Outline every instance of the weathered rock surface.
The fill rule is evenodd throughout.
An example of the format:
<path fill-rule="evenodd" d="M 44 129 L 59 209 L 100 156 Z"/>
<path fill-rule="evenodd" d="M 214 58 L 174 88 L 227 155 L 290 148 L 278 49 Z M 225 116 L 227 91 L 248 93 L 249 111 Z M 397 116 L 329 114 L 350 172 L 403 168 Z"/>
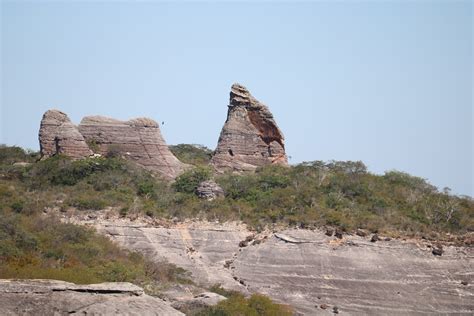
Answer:
<path fill-rule="evenodd" d="M 89 116 L 83 118 L 79 126 L 79 131 L 89 143 L 94 143 L 97 148 L 98 153 L 105 155 L 112 152 L 120 155 L 135 162 L 151 171 L 157 172 L 166 178 L 173 179 L 186 169 L 187 165 L 179 161 L 170 151 L 162 136 L 158 125 L 155 121 L 148 118 L 139 118 L 126 121 L 121 121 L 100 116 Z"/>
<path fill-rule="evenodd" d="M 223 197 L 225 194 L 224 190 L 214 181 L 210 180 L 206 181 L 204 181 L 200 183 L 196 189 L 196 195 L 200 198 L 206 199 L 209 200 L 213 200 L 219 197 Z"/>
<path fill-rule="evenodd" d="M 180 300 L 172 303 L 173 307 L 181 311 L 191 310 L 199 308 L 203 308 L 216 305 L 220 302 L 227 299 L 227 298 L 223 296 L 216 293 L 210 292 L 204 292 L 197 295 L 190 299 L 186 300 Z"/>
<path fill-rule="evenodd" d="M 94 221 L 80 220 L 75 222 L 94 225 L 97 229 L 128 248 L 140 251 L 157 260 L 165 259 L 191 272 L 195 281 L 210 285 L 220 283 L 226 288 L 239 290 L 245 293 L 259 292 L 265 294 L 283 303 L 290 304 L 303 314 L 312 315 L 325 312 L 320 306 L 326 306 L 326 313 L 332 313 L 335 306 L 341 314 L 362 315 L 472 314 L 474 310 L 474 248 L 445 246 L 443 256 L 434 256 L 426 241 L 405 241 L 397 240 L 370 242 L 370 236 L 345 235 L 342 239 L 326 236 L 325 232 L 299 229 L 290 229 L 277 233 L 266 232 L 255 235 L 237 223 L 181 223 L 170 227 L 124 220 L 100 218 Z M 242 240 L 248 241 L 246 247 L 238 247 Z"/>
<path fill-rule="evenodd" d="M 57 110 L 49 110 L 45 112 L 41 121 L 39 135 L 40 149 L 42 158 L 47 158 L 59 154 L 65 155 L 75 159 L 87 157 L 93 154 L 87 145 L 83 136 L 79 132 L 77 128 L 70 120 L 66 114 Z"/>
<path fill-rule="evenodd" d="M 141 288 L 130 283 L 107 283 L 88 285 L 78 285 L 66 282 L 53 280 L 0 280 L 0 315 L 109 315 L 149 315 L 172 316 L 184 315 L 162 300 L 145 294 Z"/>
<path fill-rule="evenodd" d="M 285 153 L 284 138 L 282 133 L 278 127 L 268 107 L 256 100 L 244 86 L 235 83 L 231 88 L 227 119 L 221 132 L 215 154 L 212 159 L 212 164 L 217 171 L 233 170 L 238 171 L 254 170 L 256 167 L 271 164 L 287 164 L 287 157 Z"/>

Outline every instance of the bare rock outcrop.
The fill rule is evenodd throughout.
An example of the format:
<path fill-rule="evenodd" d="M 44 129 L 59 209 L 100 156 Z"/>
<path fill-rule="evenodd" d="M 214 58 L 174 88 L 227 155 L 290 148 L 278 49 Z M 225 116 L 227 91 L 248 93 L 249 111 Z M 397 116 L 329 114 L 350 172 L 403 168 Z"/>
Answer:
<path fill-rule="evenodd" d="M 145 315 L 176 316 L 185 315 L 172 307 L 166 302 L 158 298 L 144 294 L 143 289 L 130 283 L 105 283 L 89 285 L 78 285 L 62 281 L 50 280 L 0 280 L 0 315 L 128 315 Z"/>
<path fill-rule="evenodd" d="M 179 161 L 170 151 L 162 136 L 158 125 L 154 120 L 147 118 L 138 118 L 127 121 L 122 121 L 110 118 L 99 116 L 89 116 L 83 118 L 79 126 L 79 130 L 89 144 L 94 144 L 96 152 L 103 155 L 113 152 L 133 161 L 151 171 L 157 172 L 166 178 L 173 179 L 186 169 L 187 165 Z"/>
<path fill-rule="evenodd" d="M 233 170 L 238 171 L 244 171 L 253 170 L 258 167 L 270 164 L 287 164 L 287 157 L 285 152 L 284 137 L 267 106 L 255 99 L 245 87 L 239 84 L 234 84 L 231 88 L 227 119 L 221 132 L 215 154 L 212 159 L 212 164 L 217 171 Z"/>
<path fill-rule="evenodd" d="M 214 181 L 210 180 L 206 181 L 204 181 L 200 183 L 196 189 L 196 195 L 200 198 L 209 200 L 213 200 L 219 197 L 224 197 L 225 193 L 223 189 Z"/>
<path fill-rule="evenodd" d="M 388 241 L 370 242 L 370 236 L 345 235 L 342 239 L 327 236 L 323 230 L 289 229 L 277 233 L 263 232 L 251 243 L 244 247 L 238 245 L 254 233 L 235 223 L 202 223 L 198 222 L 180 223 L 173 226 L 157 226 L 119 220 L 106 220 L 104 216 L 101 220 L 87 220 L 82 223 L 92 225 L 99 231 L 109 236 L 123 246 L 148 255 L 151 260 L 166 260 L 191 272 L 196 283 L 211 285 L 219 283 L 225 288 L 248 293 L 256 292 L 268 295 L 279 302 L 292 305 L 297 311 L 305 315 L 319 315 L 323 310 L 320 306 L 325 305 L 328 311 L 334 311 L 335 306 L 342 315 L 412 315 L 445 314 L 472 315 L 474 311 L 474 292 L 472 267 L 474 263 L 474 249 L 470 247 L 444 247 L 443 256 L 435 256 L 422 240 L 406 241 L 394 239 Z"/>
<path fill-rule="evenodd" d="M 57 110 L 49 110 L 45 112 L 41 121 L 39 135 L 40 149 L 42 158 L 47 158 L 58 154 L 62 154 L 75 159 L 91 156 L 92 152 L 87 145 L 84 138 L 80 133 L 75 125 L 70 120 L 66 114 Z"/>

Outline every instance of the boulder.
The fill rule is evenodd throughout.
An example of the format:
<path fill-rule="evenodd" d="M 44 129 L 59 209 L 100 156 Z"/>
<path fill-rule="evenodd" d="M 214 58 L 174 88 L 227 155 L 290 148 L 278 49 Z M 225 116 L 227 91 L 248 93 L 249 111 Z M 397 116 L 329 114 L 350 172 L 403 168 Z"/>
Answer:
<path fill-rule="evenodd" d="M 370 242 L 371 241 L 372 242 L 376 242 L 380 240 L 379 236 L 377 235 L 379 234 L 374 234 L 371 238 Z"/>
<path fill-rule="evenodd" d="M 219 197 L 223 197 L 225 193 L 223 189 L 215 182 L 211 180 L 207 180 L 209 181 L 204 181 L 200 183 L 196 189 L 196 193 L 199 198 L 201 198 L 209 200 L 213 200 Z"/>
<path fill-rule="evenodd" d="M 79 130 L 89 144 L 94 144 L 94 152 L 104 155 L 119 155 L 135 162 L 147 169 L 151 171 L 156 172 L 168 179 L 172 179 L 176 177 L 185 170 L 188 166 L 180 161 L 172 154 L 162 136 L 158 125 L 154 120 L 147 118 L 139 118 L 126 121 L 122 121 L 110 118 L 99 116 L 89 116 L 83 118 L 79 126 Z"/>
<path fill-rule="evenodd" d="M 162 299 L 144 294 L 143 289 L 130 283 L 106 283 L 87 285 L 78 285 L 62 281 L 50 280 L 0 280 L 0 315 L 67 315 L 71 314 L 80 315 L 145 315 L 178 316 L 184 314 L 175 309 Z"/>
<path fill-rule="evenodd" d="M 42 159 L 50 157 L 58 154 L 62 154 L 75 159 L 83 158 L 92 155 L 92 152 L 87 145 L 83 136 L 79 132 L 77 128 L 70 120 L 66 114 L 57 110 L 49 110 L 45 112 L 41 121 L 39 134 L 40 150 Z"/>
<path fill-rule="evenodd" d="M 216 150 L 211 162 L 215 169 L 220 172 L 228 170 L 241 171 L 246 171 L 253 170 L 260 166 L 275 164 L 288 165 L 287 158 L 285 151 L 284 137 L 267 106 L 256 100 L 244 86 L 236 83 L 231 88 L 227 119 L 221 132 Z"/>
<path fill-rule="evenodd" d="M 442 256 L 443 252 L 444 252 L 442 248 L 443 247 L 435 247 L 437 248 L 433 248 L 432 253 L 433 255 L 438 256 Z"/>

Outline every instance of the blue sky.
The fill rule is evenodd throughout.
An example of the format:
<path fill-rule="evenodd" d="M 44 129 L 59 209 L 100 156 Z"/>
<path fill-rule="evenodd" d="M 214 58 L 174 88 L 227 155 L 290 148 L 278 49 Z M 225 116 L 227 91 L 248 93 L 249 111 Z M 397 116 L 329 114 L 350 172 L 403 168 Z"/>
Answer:
<path fill-rule="evenodd" d="M 473 181 L 473 6 L 471 1 L 385 1 L 291 2 L 181 3 L 123 1 L 119 2 L 1 1 L 1 116 L 0 143 L 38 149 L 37 134 L 42 113 L 49 108 L 62 109 L 77 124 L 84 115 L 98 114 L 124 119 L 145 115 L 166 124 L 161 129 L 169 144 L 198 143 L 214 149 L 226 116 L 229 88 L 234 81 L 243 84 L 260 100 L 269 106 L 286 137 L 286 147 L 292 163 L 313 160 L 363 160 L 374 173 L 395 169 L 425 178 L 440 188 L 448 186 L 456 193 L 474 196 Z"/>

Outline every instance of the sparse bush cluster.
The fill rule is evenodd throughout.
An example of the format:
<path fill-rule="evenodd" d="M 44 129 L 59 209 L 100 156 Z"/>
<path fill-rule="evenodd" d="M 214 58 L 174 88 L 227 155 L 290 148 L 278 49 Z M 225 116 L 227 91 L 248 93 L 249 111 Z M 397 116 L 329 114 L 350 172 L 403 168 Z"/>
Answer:
<path fill-rule="evenodd" d="M 204 166 L 208 165 L 212 157 L 213 151 L 201 145 L 192 144 L 180 144 L 169 146 L 169 148 L 174 155 L 182 162 L 197 166 Z"/>
<path fill-rule="evenodd" d="M 165 262 L 150 262 L 137 253 L 130 252 L 119 248 L 109 240 L 84 227 L 63 223 L 52 216 L 42 214 L 47 207 L 58 206 L 62 208 L 73 207 L 80 209 L 96 210 L 115 205 L 130 209 L 134 207 L 141 209 L 141 201 L 135 202 L 135 197 L 138 196 L 145 202 L 152 194 L 154 198 L 162 182 L 156 180 L 147 172 L 118 158 L 94 158 L 75 161 L 59 156 L 36 162 L 39 157 L 36 153 L 25 152 L 21 148 L 0 146 L 0 278 L 42 278 L 63 280 L 78 283 L 93 283 L 109 281 L 127 281 L 142 285 L 154 284 L 162 286 L 170 282 L 190 283 L 189 276 L 184 270 Z M 27 162 L 31 164 L 14 164 L 17 162 Z"/>
<path fill-rule="evenodd" d="M 123 250 L 119 248 L 105 237 L 100 236 L 91 230 L 80 226 L 62 223 L 52 217 L 45 217 L 37 215 L 27 216 L 0 210 L 0 278 L 37 278 L 56 279 L 79 283 L 93 283 L 111 281 L 124 281 L 142 284 L 153 282 L 159 283 L 187 281 L 188 277 L 184 271 L 168 263 L 153 263 L 148 261 L 139 254 Z"/>
<path fill-rule="evenodd" d="M 117 208 L 122 216 L 134 213 L 141 212 L 149 216 L 186 218 L 193 217 L 224 220 L 241 220 L 257 229 L 274 224 L 297 225 L 301 227 L 311 227 L 325 225 L 337 226 L 347 231 L 363 228 L 373 231 L 399 231 L 408 233 L 440 231 L 459 233 L 474 230 L 474 201 L 470 198 L 451 195 L 447 189 L 441 192 L 423 179 L 396 171 L 390 171 L 381 176 L 370 173 L 362 162 L 317 161 L 302 163 L 291 167 L 269 166 L 257 169 L 255 173 L 214 175 L 206 160 L 210 150 L 192 145 L 176 145 L 173 149 L 191 162 L 196 162 L 197 166 L 185 172 L 171 184 L 118 157 L 106 158 L 93 158 L 74 161 L 58 156 L 26 166 L 12 166 L 15 161 L 32 161 L 35 153 L 26 153 L 21 148 L 1 147 L 0 186 L 1 208 L 10 212 L 30 214 L 40 211 L 46 206 L 71 207 L 87 210 L 96 210 L 111 206 Z M 194 192 L 199 183 L 211 178 L 219 183 L 226 193 L 226 198 L 212 201 L 198 199 Z"/>

